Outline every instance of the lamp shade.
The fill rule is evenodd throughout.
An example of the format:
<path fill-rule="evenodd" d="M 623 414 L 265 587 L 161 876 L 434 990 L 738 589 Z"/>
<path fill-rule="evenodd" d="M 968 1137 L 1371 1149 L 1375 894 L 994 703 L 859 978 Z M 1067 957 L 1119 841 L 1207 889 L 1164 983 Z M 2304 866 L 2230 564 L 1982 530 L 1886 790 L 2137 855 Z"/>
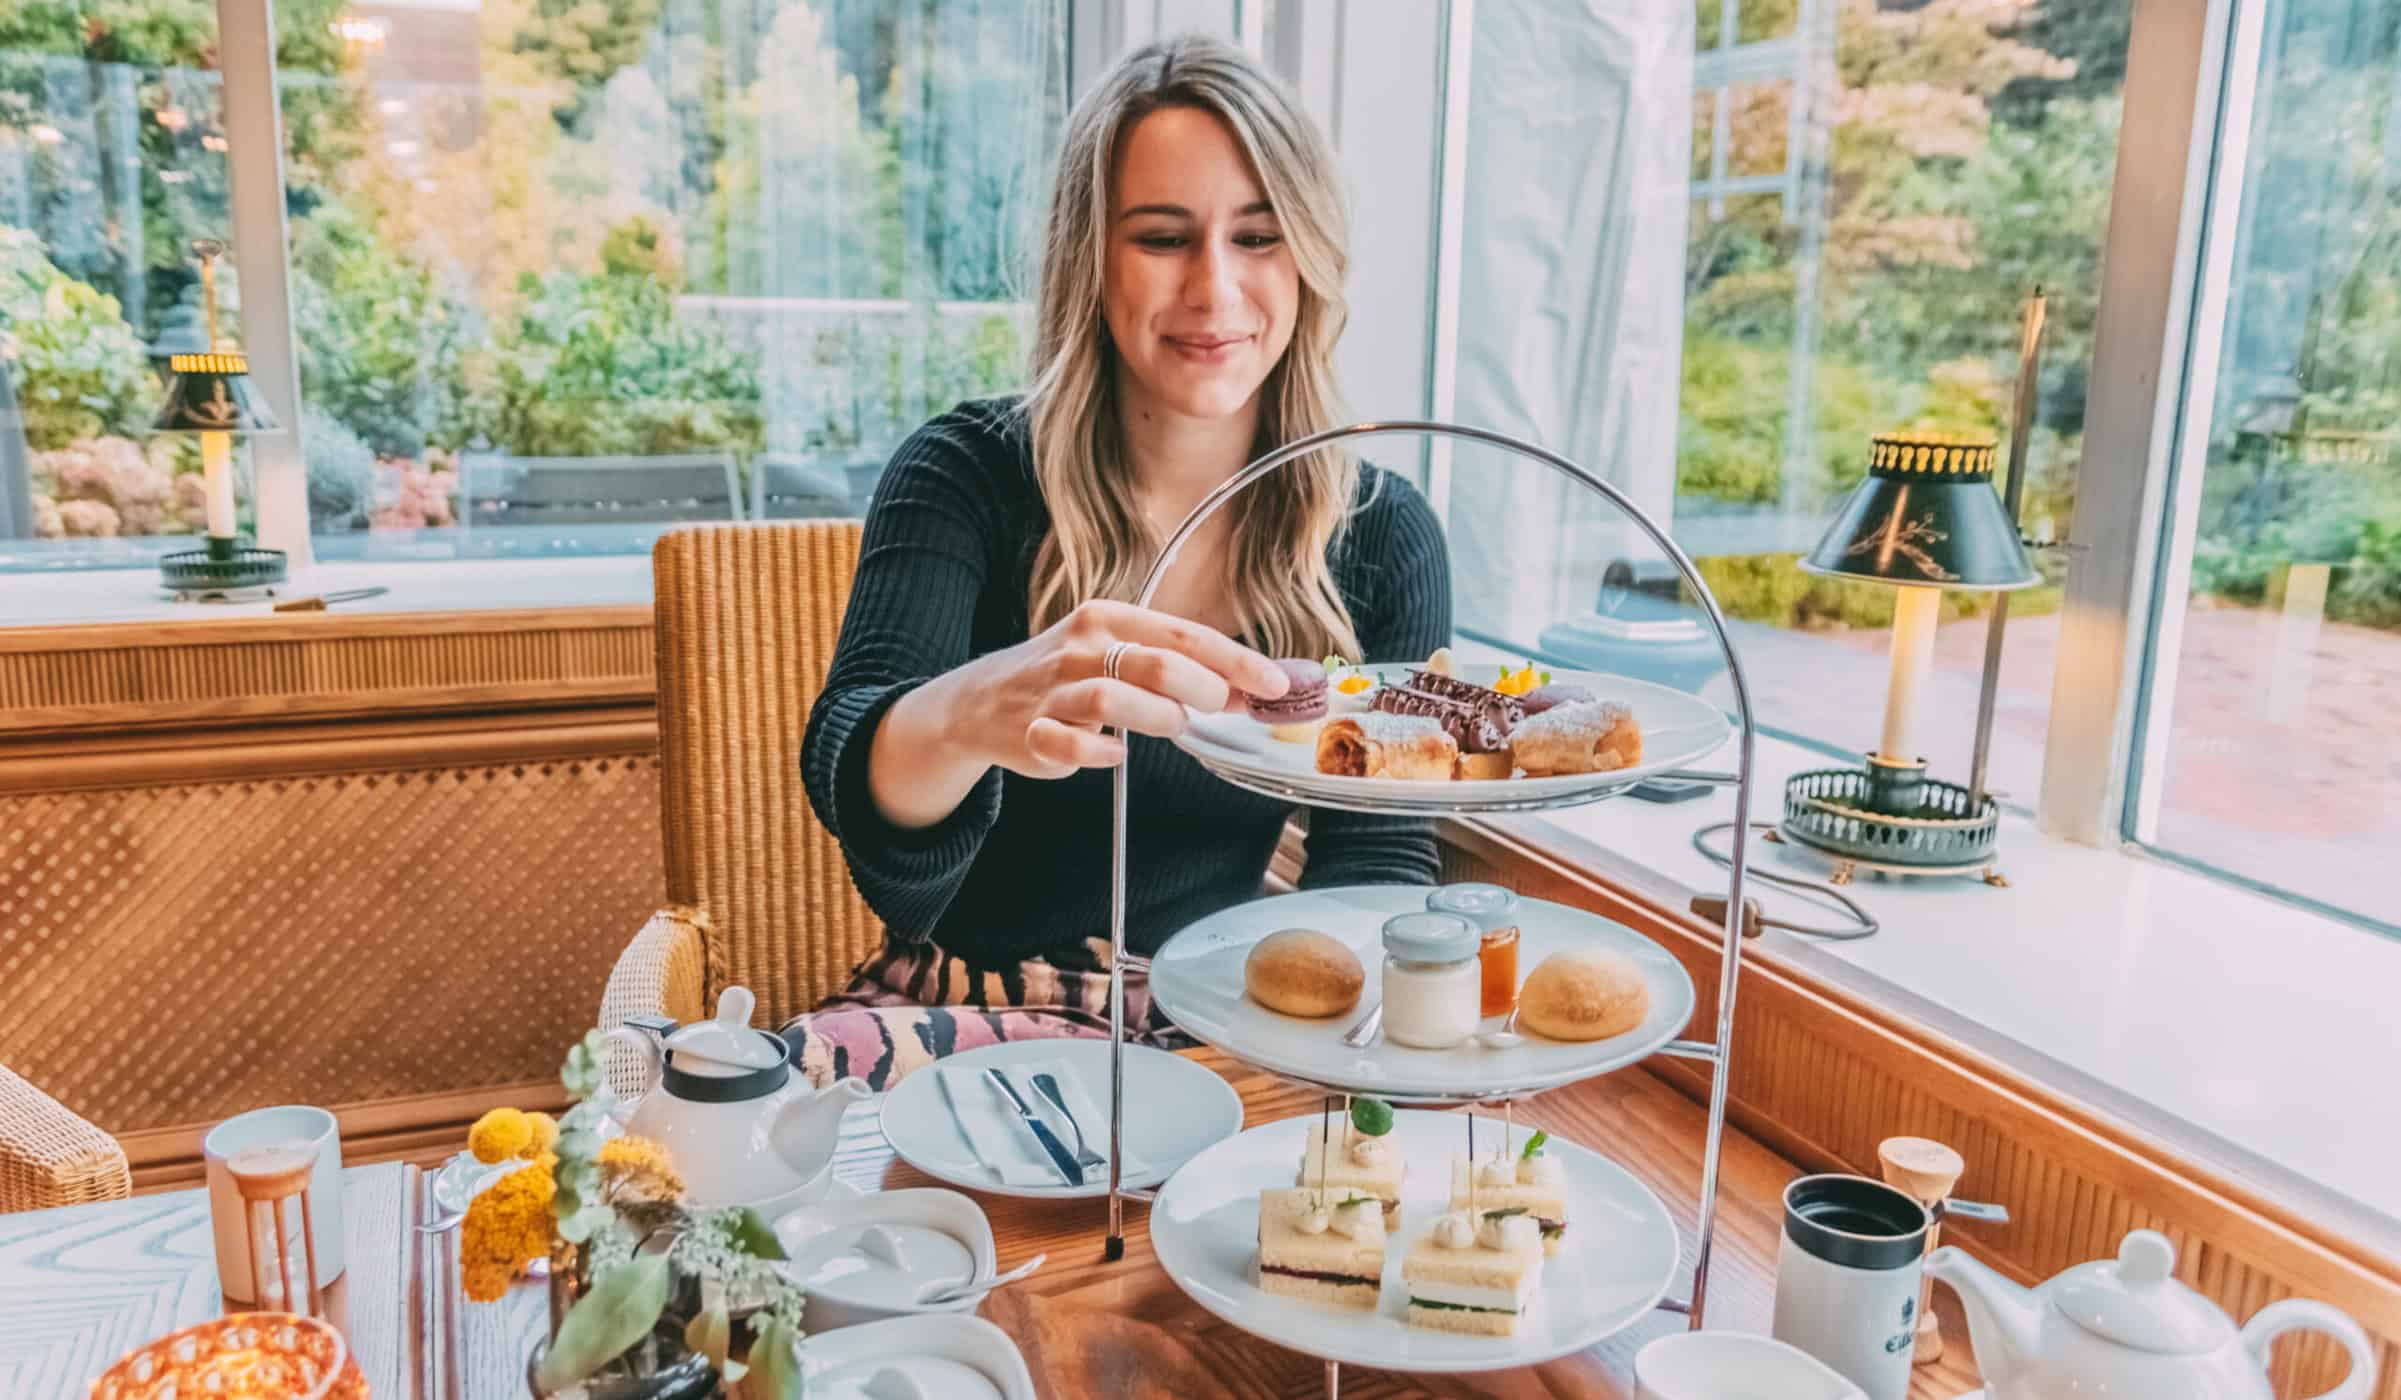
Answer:
<path fill-rule="evenodd" d="M 2038 577 L 1992 483 L 1994 443 L 1920 434 L 1885 434 L 1873 438 L 1869 473 L 1844 502 L 1834 521 L 1800 567 L 1811 573 L 1902 585 L 1922 585 L 1961 590 L 2004 591 L 2032 585 Z"/>
<path fill-rule="evenodd" d="M 205 353 L 172 355 L 168 364 L 172 375 L 168 385 L 166 402 L 154 424 L 156 431 L 245 433 L 278 431 L 280 425 L 248 386 L 246 357 L 237 352 L 219 350 Z"/>

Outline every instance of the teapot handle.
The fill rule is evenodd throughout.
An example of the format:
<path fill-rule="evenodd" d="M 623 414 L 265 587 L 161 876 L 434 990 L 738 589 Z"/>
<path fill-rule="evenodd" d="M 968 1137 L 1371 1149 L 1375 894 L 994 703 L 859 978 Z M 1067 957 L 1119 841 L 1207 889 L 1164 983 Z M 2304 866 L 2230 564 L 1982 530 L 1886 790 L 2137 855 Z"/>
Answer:
<path fill-rule="evenodd" d="M 2294 1330 L 2314 1330 L 2331 1334 L 2343 1345 L 2350 1358 L 2349 1370 L 2342 1383 L 2312 1400 L 2365 1400 L 2376 1381 L 2377 1364 L 2365 1333 L 2350 1317 L 2328 1305 L 2310 1300 L 2285 1299 L 2260 1310 L 2242 1329 L 2239 1335 L 2263 1373 L 2268 1366 L 2273 1339 Z"/>
<path fill-rule="evenodd" d="M 664 1067 L 664 1036 L 677 1028 L 672 1018 L 636 1016 L 605 1032 L 604 1041 L 613 1042 L 622 1039 L 633 1047 L 643 1067 L 641 1085 L 637 1092 L 624 1098 L 610 1114 L 622 1124 L 633 1103 L 657 1087 Z"/>

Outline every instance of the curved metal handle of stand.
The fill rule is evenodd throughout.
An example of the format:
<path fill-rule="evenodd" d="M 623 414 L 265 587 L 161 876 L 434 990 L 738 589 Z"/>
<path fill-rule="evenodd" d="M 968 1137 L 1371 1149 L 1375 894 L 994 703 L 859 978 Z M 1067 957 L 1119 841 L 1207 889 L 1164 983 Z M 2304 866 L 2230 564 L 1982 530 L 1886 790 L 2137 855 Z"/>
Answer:
<path fill-rule="evenodd" d="M 1204 497 L 1169 536 L 1133 601 L 1146 609 L 1191 534 L 1235 496 L 1270 471 L 1350 439 L 1397 435 L 1445 437 L 1495 448 L 1544 464 L 1610 502 L 1666 555 L 1698 601 L 1725 661 L 1739 721 L 1738 761 L 1733 783 L 1737 829 L 1748 829 L 1754 774 L 1755 722 L 1749 689 L 1720 606 L 1691 558 L 1622 490 L 1564 456 L 1497 431 L 1425 420 L 1391 420 L 1338 427 L 1297 439 L 1259 457 Z M 1696 1255 L 1688 1316 L 1693 1331 L 1702 1328 L 1713 1239 L 1737 987 L 1742 956 L 1746 851 L 1738 840 L 1731 853 L 1716 1015 L 1715 1054 L 1696 1228 Z M 1112 775 L 1109 1019 L 1111 1037 L 1109 1224 L 1104 1257 L 1113 1261 L 1124 1257 L 1122 1151 L 1125 934 L 1125 867 L 1130 763 L 1120 762 Z M 1329 1389 L 1339 1379 L 1329 1362 Z"/>

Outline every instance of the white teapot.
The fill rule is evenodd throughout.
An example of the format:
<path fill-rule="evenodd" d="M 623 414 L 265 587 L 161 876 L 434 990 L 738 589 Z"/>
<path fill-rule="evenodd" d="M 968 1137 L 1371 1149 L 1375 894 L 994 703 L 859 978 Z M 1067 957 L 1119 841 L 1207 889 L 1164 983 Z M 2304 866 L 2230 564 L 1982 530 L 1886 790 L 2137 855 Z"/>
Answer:
<path fill-rule="evenodd" d="M 748 1024 L 756 1001 L 748 989 L 734 985 L 720 995 L 716 1018 L 679 1027 L 664 1018 L 634 1018 L 607 1033 L 640 1047 L 651 1069 L 644 1092 L 611 1111 L 622 1127 L 662 1144 L 684 1181 L 690 1201 L 705 1208 L 749 1204 L 771 1218 L 826 1194 L 843 1110 L 871 1092 L 862 1080 L 847 1077 L 819 1091 L 793 1072 L 787 1042 Z"/>
<path fill-rule="evenodd" d="M 2099 1399 L 2274 1400 L 2267 1370 L 2270 1341 L 2289 1330 L 2308 1329 L 2332 1333 L 2349 1352 L 2350 1370 L 2342 1383 L 2315 1400 L 2366 1400 L 2376 1380 L 2376 1364 L 2367 1337 L 2353 1320 L 2325 1303 L 2282 1300 L 2259 1311 L 2240 1332 L 2214 1303 L 2172 1277 L 2175 1255 L 2173 1243 L 2157 1232 L 2139 1229 L 2125 1236 L 2116 1259 L 2083 1263 L 2032 1289 L 2023 1288 L 1951 1246 L 1939 1247 L 1926 1258 L 1925 1273 L 1953 1287 L 1965 1306 L 1975 1356 L 1989 1400 Z"/>

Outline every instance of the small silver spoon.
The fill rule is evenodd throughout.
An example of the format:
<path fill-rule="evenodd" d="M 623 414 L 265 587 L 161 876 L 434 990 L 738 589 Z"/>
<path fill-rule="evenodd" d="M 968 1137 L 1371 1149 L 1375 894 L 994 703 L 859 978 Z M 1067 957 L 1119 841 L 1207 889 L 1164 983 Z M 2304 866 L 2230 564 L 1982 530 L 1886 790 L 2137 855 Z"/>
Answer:
<path fill-rule="evenodd" d="M 1380 1033 L 1383 1008 L 1381 1002 L 1341 1037 L 1342 1044 L 1352 1048 L 1365 1048 L 1376 1040 Z"/>
<path fill-rule="evenodd" d="M 1515 1032 L 1520 1008 L 1513 1006 L 1501 1027 L 1494 1031 L 1480 1032 L 1477 1037 L 1480 1044 L 1487 1048 L 1499 1050 L 1512 1048 L 1522 1043 L 1523 1037 Z"/>
<path fill-rule="evenodd" d="M 1038 1270 L 1046 1260 L 1046 1254 L 1038 1254 L 1012 1270 L 986 1278 L 930 1282 L 923 1287 L 915 1301 L 918 1306 L 937 1306 L 976 1294 L 984 1293 L 1023 1279 Z"/>

